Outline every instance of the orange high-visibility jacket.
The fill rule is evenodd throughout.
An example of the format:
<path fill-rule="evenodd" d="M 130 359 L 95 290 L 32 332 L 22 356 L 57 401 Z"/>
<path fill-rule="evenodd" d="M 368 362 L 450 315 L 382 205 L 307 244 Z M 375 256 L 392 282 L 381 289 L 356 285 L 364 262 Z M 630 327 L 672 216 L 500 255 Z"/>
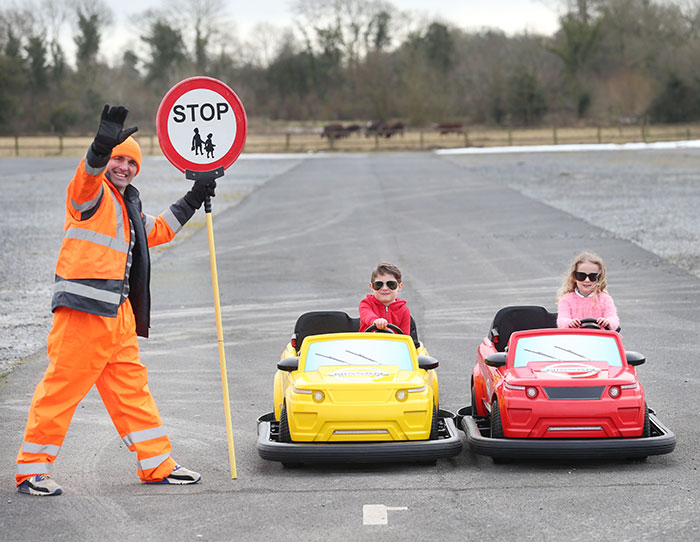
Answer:
<path fill-rule="evenodd" d="M 101 316 L 116 317 L 125 289 L 130 247 L 132 255 L 128 272 L 128 295 L 134 311 L 137 334 L 147 338 L 150 319 L 150 260 L 148 248 L 170 241 L 195 211 L 184 199 L 180 199 L 157 217 L 142 213 L 139 191 L 131 185 L 127 186 L 123 197 L 104 173 L 104 168 L 92 168 L 83 158 L 67 190 L 64 236 L 57 261 L 52 311 L 62 306 Z"/>

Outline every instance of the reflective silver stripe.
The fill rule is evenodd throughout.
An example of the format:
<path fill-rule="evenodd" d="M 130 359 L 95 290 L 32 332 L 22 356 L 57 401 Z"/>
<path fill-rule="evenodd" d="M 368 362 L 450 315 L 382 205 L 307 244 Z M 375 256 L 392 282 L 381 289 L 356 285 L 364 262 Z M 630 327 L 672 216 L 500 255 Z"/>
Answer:
<path fill-rule="evenodd" d="M 70 281 L 65 280 L 56 282 L 54 286 L 54 293 L 65 291 L 65 292 L 96 300 L 118 305 L 121 299 L 121 292 L 117 293 L 110 292 Z"/>
<path fill-rule="evenodd" d="M 100 174 L 106 168 L 107 164 L 106 165 L 99 168 L 94 168 L 88 164 L 87 156 L 86 155 L 84 162 L 84 168 L 85 170 L 89 175 L 96 176 Z"/>
<path fill-rule="evenodd" d="M 116 250 L 125 254 L 128 250 L 128 243 L 122 239 L 116 239 L 110 236 L 86 229 L 70 227 L 65 233 L 63 237 L 68 238 L 85 240 L 90 242 Z"/>
<path fill-rule="evenodd" d="M 557 427 L 549 427 L 546 431 L 602 431 L 604 427 L 600 426 L 561 426 Z"/>
<path fill-rule="evenodd" d="M 132 444 L 142 442 L 164 436 L 166 435 L 164 428 L 161 426 L 153 428 L 137 431 L 125 435 L 122 439 L 129 448 Z"/>
<path fill-rule="evenodd" d="M 152 231 L 155 225 L 155 218 L 152 216 L 144 213 L 143 218 L 144 225 L 146 234 L 148 237 Z"/>
<path fill-rule="evenodd" d="M 167 208 L 161 215 L 161 216 L 172 230 L 174 233 L 178 233 L 182 226 L 182 225 L 174 214 L 170 208 Z"/>
<path fill-rule="evenodd" d="M 83 212 L 87 210 L 92 209 L 102 196 L 104 191 L 104 186 L 100 185 L 100 190 L 97 196 L 93 199 L 81 204 L 77 204 L 72 198 L 71 203 L 74 209 L 80 212 Z"/>
<path fill-rule="evenodd" d="M 38 474 L 49 473 L 50 471 L 51 464 L 47 463 L 17 463 L 16 475 L 31 475 Z"/>
<path fill-rule="evenodd" d="M 22 451 L 28 453 L 38 454 L 42 454 L 42 453 L 54 456 L 57 456 L 60 450 L 60 446 L 53 445 L 49 444 L 37 444 L 24 441 L 22 445 Z"/>
<path fill-rule="evenodd" d="M 124 223 L 122 209 L 116 194 L 110 191 L 112 193 L 113 203 L 114 203 L 116 224 L 115 238 L 121 238 L 128 245 L 124 231 Z"/>
<path fill-rule="evenodd" d="M 123 253 L 128 253 L 129 245 L 124 233 L 124 223 L 121 205 L 115 194 L 111 192 L 115 210 L 115 216 L 116 228 L 114 237 L 85 228 L 73 227 L 68 228 L 64 234 L 64 238 L 78 239 L 90 242 L 116 250 Z"/>
<path fill-rule="evenodd" d="M 139 460 L 138 463 L 140 470 L 152 469 L 157 467 L 170 457 L 170 453 L 166 453 L 161 455 L 145 459 Z"/>

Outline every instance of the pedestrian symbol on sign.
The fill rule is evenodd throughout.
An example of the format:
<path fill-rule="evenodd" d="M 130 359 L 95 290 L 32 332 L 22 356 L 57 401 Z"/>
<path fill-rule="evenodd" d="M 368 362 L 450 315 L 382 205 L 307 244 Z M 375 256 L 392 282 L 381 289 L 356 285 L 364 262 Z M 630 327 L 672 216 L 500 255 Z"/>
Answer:
<path fill-rule="evenodd" d="M 213 144 L 212 138 L 213 134 L 209 133 L 207 137 L 205 144 L 204 142 L 204 147 L 207 152 L 207 158 L 214 158 L 214 154 L 213 151 L 215 147 L 214 142 Z"/>
<path fill-rule="evenodd" d="M 199 129 L 195 127 L 194 129 L 194 133 L 191 150 L 194 151 L 195 155 L 199 155 L 203 153 L 202 147 L 203 143 L 201 136 L 199 134 Z"/>

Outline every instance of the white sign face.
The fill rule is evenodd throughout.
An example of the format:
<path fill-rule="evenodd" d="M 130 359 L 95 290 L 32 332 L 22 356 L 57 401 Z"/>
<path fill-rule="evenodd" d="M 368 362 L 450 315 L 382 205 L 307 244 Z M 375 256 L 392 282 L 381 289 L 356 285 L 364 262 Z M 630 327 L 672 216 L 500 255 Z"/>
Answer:
<path fill-rule="evenodd" d="M 237 122 L 233 109 L 227 100 L 217 92 L 203 87 L 186 92 L 175 101 L 169 112 L 167 120 L 167 132 L 174 150 L 181 156 L 190 161 L 197 164 L 209 164 L 216 161 L 226 154 L 232 148 L 237 132 Z"/>

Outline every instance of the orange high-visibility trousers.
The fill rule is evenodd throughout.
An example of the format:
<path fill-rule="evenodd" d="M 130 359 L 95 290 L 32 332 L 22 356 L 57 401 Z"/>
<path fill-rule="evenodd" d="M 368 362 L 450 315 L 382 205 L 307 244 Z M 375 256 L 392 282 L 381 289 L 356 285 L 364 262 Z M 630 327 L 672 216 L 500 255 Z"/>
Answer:
<path fill-rule="evenodd" d="M 23 442 L 17 457 L 16 481 L 18 485 L 34 474 L 50 474 L 50 468 L 59 452 L 77 405 L 95 384 L 119 434 L 129 449 L 137 452 L 138 476 L 145 482 L 163 479 L 171 473 L 177 463 L 170 457 L 171 444 L 162 426 L 157 407 L 148 387 L 146 367 L 140 362 L 134 315 L 129 300 L 120 306 L 116 318 L 99 316 L 63 307 L 56 308 L 53 318 L 53 326 L 48 338 L 49 365 L 33 396 Z"/>

